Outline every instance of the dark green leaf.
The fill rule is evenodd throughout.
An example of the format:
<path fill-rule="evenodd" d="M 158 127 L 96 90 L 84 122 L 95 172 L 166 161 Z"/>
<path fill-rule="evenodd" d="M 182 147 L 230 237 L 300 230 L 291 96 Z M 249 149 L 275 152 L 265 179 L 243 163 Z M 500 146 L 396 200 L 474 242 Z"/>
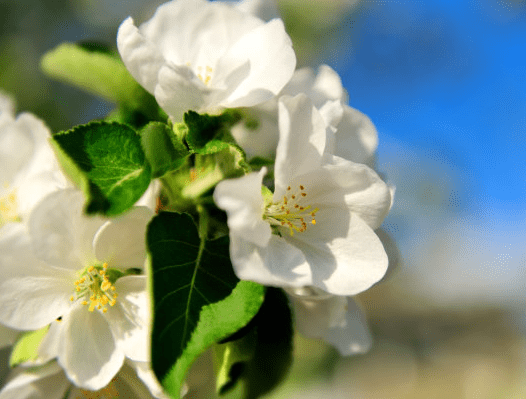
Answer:
<path fill-rule="evenodd" d="M 185 161 L 186 157 L 190 154 L 187 148 L 181 140 L 177 137 L 169 126 L 160 122 L 151 122 L 140 131 L 142 148 L 151 167 L 153 177 L 159 177 L 170 171 L 177 170 Z"/>
<path fill-rule="evenodd" d="M 100 122 L 93 122 L 86 125 L 78 126 L 69 131 L 60 133 L 53 136 L 54 141 L 59 148 L 59 158 L 72 178 L 85 192 L 87 199 L 86 212 L 90 214 L 97 213 L 112 216 L 119 214 L 127 210 L 138 200 L 148 187 L 151 179 L 150 168 L 145 158 L 141 145 L 140 138 L 134 130 L 127 126 L 114 123 Z"/>
<path fill-rule="evenodd" d="M 162 212 L 150 222 L 147 234 L 147 240 L 151 261 L 151 274 L 154 315 L 152 338 L 152 368 L 167 391 L 174 397 L 178 397 L 186 372 L 195 359 L 210 346 L 245 326 L 259 310 L 264 298 L 264 287 L 256 283 L 238 280 L 234 273 L 230 262 L 228 236 L 211 242 L 201 239 L 193 220 L 187 214 L 166 213 Z"/>
<path fill-rule="evenodd" d="M 217 393 L 224 394 L 235 388 L 237 384 L 241 384 L 235 391 L 245 399 L 255 399 L 271 391 L 275 386 L 281 382 L 288 372 L 292 359 L 292 343 L 293 337 L 292 318 L 286 295 L 278 288 L 268 288 L 264 302 L 256 316 L 243 330 L 244 334 L 240 338 L 237 334 L 229 338 L 234 339 L 218 346 L 215 352 L 217 369 Z"/>
<path fill-rule="evenodd" d="M 230 128 L 241 119 L 237 113 L 230 112 L 226 112 L 220 115 L 215 116 L 204 114 L 202 115 L 192 111 L 188 111 L 184 116 L 184 121 L 188 128 L 186 140 L 190 148 L 198 154 L 213 154 L 224 150 L 230 145 L 236 144 L 230 133 Z"/>

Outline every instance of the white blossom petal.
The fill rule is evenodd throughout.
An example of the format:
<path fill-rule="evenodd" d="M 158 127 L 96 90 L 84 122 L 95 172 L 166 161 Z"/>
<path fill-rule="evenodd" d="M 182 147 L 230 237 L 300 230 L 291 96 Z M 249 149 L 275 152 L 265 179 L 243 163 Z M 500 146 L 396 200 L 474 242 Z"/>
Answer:
<path fill-rule="evenodd" d="M 0 392 L 0 399 L 62 399 L 70 383 L 65 376 L 60 367 L 57 363 L 52 362 L 41 366 L 31 368 L 20 373 L 6 384 Z"/>
<path fill-rule="evenodd" d="M 150 318 L 149 311 L 150 307 L 148 294 L 146 290 L 146 276 L 126 276 L 116 281 L 116 291 L 119 295 L 115 306 L 109 307 L 105 316 L 110 326 L 117 343 L 119 349 L 129 358 L 136 361 L 148 361 L 150 349 L 150 329 L 149 331 Z"/>
<path fill-rule="evenodd" d="M 267 245 L 271 235 L 271 228 L 262 218 L 264 208 L 264 204 L 261 192 L 262 180 L 267 171 L 265 167 L 258 173 L 252 173 L 236 179 L 224 180 L 217 185 L 214 194 L 214 200 L 219 207 L 228 213 L 228 219 L 227 223 L 232 234 L 242 237 L 244 240 L 262 247 Z"/>
<path fill-rule="evenodd" d="M 64 369 L 69 378 L 76 385 L 86 389 L 95 390 L 101 389 L 109 383 L 121 367 L 124 360 L 124 354 L 116 349 L 116 343 L 109 325 L 104 316 L 99 311 L 89 312 L 85 306 L 78 305 L 69 314 L 62 319 L 62 343 L 59 349 L 58 362 Z"/>
<path fill-rule="evenodd" d="M 230 235 L 230 254 L 235 273 L 242 280 L 254 281 L 264 285 L 277 286 L 286 286 L 299 287 L 311 284 L 312 280 L 312 272 L 310 267 L 306 261 L 304 254 L 298 249 L 279 237 L 272 235 L 266 247 L 261 247 L 245 240 L 242 236 L 234 235 Z"/>
<path fill-rule="evenodd" d="M 149 208 L 143 207 L 134 207 L 130 211 L 119 217 L 106 222 L 97 232 L 93 240 L 94 251 L 97 259 L 102 262 L 107 262 L 109 267 L 116 268 L 142 268 L 146 257 L 146 226 L 155 214 Z"/>
<path fill-rule="evenodd" d="M 96 261 L 93 251 L 93 237 L 105 220 L 99 217 L 88 217 L 83 214 L 84 197 L 80 191 L 69 189 L 59 191 L 51 194 L 42 201 L 33 211 L 29 223 L 29 227 L 35 253 L 37 257 L 53 265 L 77 270 Z"/>
<path fill-rule="evenodd" d="M 320 168 L 325 147 L 326 139 L 326 126 L 322 117 L 305 95 L 301 94 L 295 97 L 283 96 L 279 102 L 279 125 L 280 137 L 276 152 L 275 173 L 275 199 L 281 198 L 290 182 L 294 177 L 305 174 Z"/>

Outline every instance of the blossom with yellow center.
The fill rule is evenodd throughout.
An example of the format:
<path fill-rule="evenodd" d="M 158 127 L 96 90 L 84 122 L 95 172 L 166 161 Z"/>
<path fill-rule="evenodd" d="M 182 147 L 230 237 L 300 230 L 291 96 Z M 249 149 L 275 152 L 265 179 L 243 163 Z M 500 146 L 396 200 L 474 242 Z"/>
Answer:
<path fill-rule="evenodd" d="M 148 361 L 149 311 L 146 278 L 142 271 L 146 257 L 145 233 L 147 224 L 153 216 L 153 211 L 145 207 L 135 207 L 122 216 L 109 221 L 99 217 L 88 217 L 83 214 L 84 196 L 76 190 L 61 190 L 47 196 L 33 210 L 28 222 L 29 230 L 22 223 L 11 223 L 3 227 L 4 233 L 0 237 L 0 323 L 21 330 L 36 330 L 49 325 L 49 329 L 39 347 L 39 356 L 47 360 L 56 358 L 71 381 L 83 389 L 97 390 L 107 385 L 120 368 L 125 358 L 140 361 Z"/>
<path fill-rule="evenodd" d="M 117 46 L 124 64 L 133 77 L 149 92 L 154 95 L 161 108 L 176 122 L 182 122 L 184 113 L 190 110 L 202 113 L 214 113 L 227 108 L 249 107 L 266 101 L 278 94 L 291 77 L 295 69 L 296 59 L 291 40 L 287 34 L 281 19 L 275 18 L 268 22 L 225 2 L 211 2 L 204 0 L 176 0 L 159 6 L 151 19 L 137 27 L 130 16 L 118 27 Z"/>
<path fill-rule="evenodd" d="M 230 237 L 230 255 L 237 276 L 241 279 L 254 281 L 267 285 L 287 287 L 313 286 L 335 295 L 353 295 L 367 289 L 384 275 L 387 268 L 387 256 L 380 240 L 374 232 L 388 212 L 391 202 L 391 195 L 387 186 L 374 171 L 365 165 L 354 163 L 326 152 L 329 126 L 305 94 L 294 97 L 283 96 L 279 102 L 279 119 L 280 139 L 277 147 L 274 171 L 274 193 L 262 187 L 263 179 L 267 172 L 266 168 L 239 178 L 219 182 L 214 193 L 214 199 L 218 207 L 227 212 Z"/>

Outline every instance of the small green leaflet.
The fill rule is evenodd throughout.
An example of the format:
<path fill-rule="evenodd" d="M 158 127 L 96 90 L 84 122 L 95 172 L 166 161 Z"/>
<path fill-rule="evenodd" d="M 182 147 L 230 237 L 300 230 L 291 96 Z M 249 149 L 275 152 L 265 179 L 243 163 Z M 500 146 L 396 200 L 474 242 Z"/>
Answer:
<path fill-rule="evenodd" d="M 167 124 L 159 122 L 151 122 L 140 131 L 142 147 L 152 170 L 152 177 L 159 177 L 168 172 L 176 170 L 184 163 L 190 152 L 182 141 Z"/>
<path fill-rule="evenodd" d="M 69 131 L 59 133 L 54 135 L 52 139 L 58 149 L 58 157 L 67 172 L 75 183 L 83 189 L 87 198 L 86 211 L 89 214 L 99 213 L 108 216 L 115 216 L 129 209 L 142 195 L 147 189 L 151 179 L 151 171 L 142 149 L 139 135 L 130 127 L 116 123 L 98 122 L 92 122 L 85 125 L 78 126 Z"/>
<path fill-rule="evenodd" d="M 175 398 L 179 398 L 179 392 L 187 371 L 194 360 L 210 346 L 234 333 L 247 324 L 258 311 L 263 302 L 265 288 L 257 283 L 238 280 L 233 271 L 229 256 L 229 239 L 225 237 L 212 241 L 201 240 L 196 226 L 189 215 L 162 212 L 153 219 L 148 228 L 147 241 L 151 262 L 150 268 L 154 315 L 152 337 L 152 366 L 155 373 L 168 393 Z"/>
<path fill-rule="evenodd" d="M 22 363 L 34 360 L 38 357 L 38 349 L 41 343 L 49 329 L 49 325 L 38 330 L 25 332 L 19 337 L 12 350 L 9 362 L 10 367 L 14 367 Z"/>

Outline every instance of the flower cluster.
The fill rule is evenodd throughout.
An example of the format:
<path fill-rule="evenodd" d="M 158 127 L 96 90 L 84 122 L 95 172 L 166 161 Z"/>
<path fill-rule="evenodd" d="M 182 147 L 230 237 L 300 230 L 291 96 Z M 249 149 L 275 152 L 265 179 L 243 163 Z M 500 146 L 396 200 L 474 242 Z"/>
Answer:
<path fill-rule="evenodd" d="M 263 340 L 271 322 L 276 341 L 275 352 L 288 364 L 280 342 L 291 342 L 292 322 L 304 336 L 323 339 L 344 355 L 366 352 L 372 344 L 363 312 L 352 297 L 381 280 L 388 268 L 388 256 L 376 232 L 392 205 L 392 191 L 374 170 L 377 133 L 368 117 L 347 105 L 348 99 L 337 72 L 323 64 L 316 73 L 308 68 L 296 69 L 295 51 L 275 8 L 260 0 L 229 2 L 198 0 L 173 0 L 160 6 L 151 19 L 138 26 L 130 16 L 120 26 L 116 40 L 122 62 L 110 54 L 66 43 L 45 56 L 42 65 L 48 74 L 115 101 L 116 109 L 107 118 L 51 135 L 43 122 L 26 113 L 15 118 L 11 99 L 0 95 L 0 274 L 0 303 L 1 345 L 14 345 L 10 363 L 20 369 L 0 393 L 0 399 L 32 397 L 37 391 L 56 398 L 75 391 L 119 390 L 119 380 L 128 381 L 130 373 L 143 380 L 135 396 L 178 397 L 185 392 L 184 376 L 196 357 L 213 345 L 220 357 L 218 375 L 229 375 L 234 364 L 246 362 L 245 389 L 250 390 L 262 338 L 267 351 L 272 349 L 272 339 Z M 224 381 L 218 376 L 218 392 L 229 389 L 242 379 Z"/>

